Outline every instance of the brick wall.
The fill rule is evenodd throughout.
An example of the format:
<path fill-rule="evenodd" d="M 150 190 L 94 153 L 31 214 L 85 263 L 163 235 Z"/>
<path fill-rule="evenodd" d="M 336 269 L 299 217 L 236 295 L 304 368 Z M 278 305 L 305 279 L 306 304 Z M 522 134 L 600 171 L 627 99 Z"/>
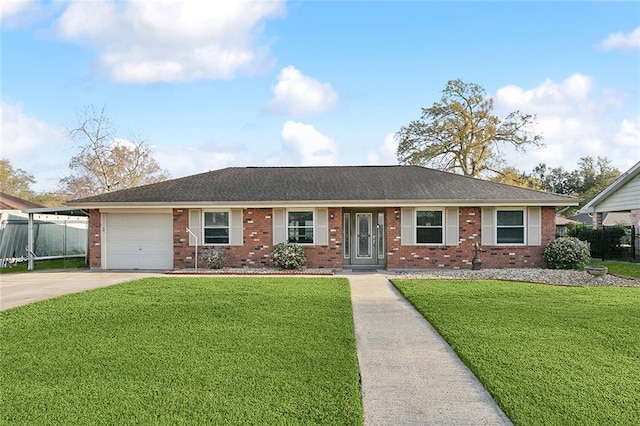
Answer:
<path fill-rule="evenodd" d="M 459 208 L 460 240 L 459 246 L 401 246 L 400 241 L 400 208 L 385 208 L 385 216 L 387 269 L 404 269 L 471 268 L 474 243 L 481 241 L 481 208 Z M 272 233 L 272 209 L 251 208 L 243 210 L 243 246 L 214 246 L 229 252 L 229 260 L 226 266 L 258 268 L 274 267 L 269 256 L 273 248 Z M 555 237 L 555 212 L 553 207 L 544 207 L 542 211 L 542 242 L 540 246 L 505 246 L 480 247 L 484 250 L 480 255 L 484 268 L 529 267 L 546 267 L 542 253 L 549 240 Z M 329 208 L 329 244 L 325 246 L 304 246 L 308 268 L 320 268 L 342 269 L 343 261 L 342 254 L 343 244 L 342 208 Z M 173 248 L 175 269 L 194 268 L 195 247 L 189 246 L 189 237 L 187 232 L 189 209 L 173 209 Z M 91 209 L 89 217 L 89 266 L 93 269 L 102 268 L 101 257 L 101 215 L 99 209 Z M 199 260 L 199 267 L 205 267 L 204 261 Z M 207 248 L 199 246 L 199 252 Z"/>
<path fill-rule="evenodd" d="M 243 246 L 202 246 L 198 247 L 199 254 L 210 247 L 227 251 L 229 258 L 226 266 L 240 268 L 246 267 L 254 268 L 274 267 L 270 255 L 273 248 L 272 231 L 273 233 L 272 208 L 249 208 L 243 210 Z M 341 212 L 340 208 L 329 209 L 329 244 L 325 246 L 305 246 L 304 250 L 307 257 L 307 267 L 314 268 L 342 268 L 342 241 Z M 173 209 L 173 233 L 174 269 L 193 268 L 195 264 L 195 247 L 189 245 L 189 237 L 187 232 L 189 209 Z M 198 262 L 198 267 L 207 267 L 200 258 Z"/>
<path fill-rule="evenodd" d="M 481 208 L 469 207 L 459 208 L 459 246 L 402 246 L 400 239 L 400 208 L 386 208 L 386 216 L 388 221 L 387 232 L 387 269 L 470 269 L 472 260 L 474 256 L 474 242 L 481 243 Z M 553 207 L 543 207 L 542 212 L 542 238 L 540 246 L 502 246 L 480 247 L 484 251 L 480 253 L 483 268 L 509 268 L 546 267 L 542 254 L 545 246 L 555 235 L 555 211 Z"/>
<path fill-rule="evenodd" d="M 89 212 L 89 223 L 88 227 L 89 231 L 89 245 L 88 249 L 89 265 L 90 269 L 99 269 L 102 267 L 101 260 L 101 212 L 97 209 L 91 209 Z"/>
<path fill-rule="evenodd" d="M 342 253 L 343 247 L 342 208 L 328 208 L 329 221 L 328 225 L 329 229 L 329 244 L 326 246 L 313 246 L 303 247 L 307 258 L 307 267 L 314 268 L 321 268 L 342 269 L 343 261 Z"/>

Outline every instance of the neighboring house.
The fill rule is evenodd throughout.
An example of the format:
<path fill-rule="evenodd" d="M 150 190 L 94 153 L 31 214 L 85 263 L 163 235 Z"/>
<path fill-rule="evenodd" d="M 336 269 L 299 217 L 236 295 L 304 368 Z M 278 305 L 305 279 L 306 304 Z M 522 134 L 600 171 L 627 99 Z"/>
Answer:
<path fill-rule="evenodd" d="M 620 225 L 625 226 L 631 226 L 631 216 L 630 212 L 604 212 L 600 218 L 600 226 L 616 226 Z M 598 215 L 594 213 L 581 213 L 568 218 L 570 220 L 590 226 L 597 226 Z"/>
<path fill-rule="evenodd" d="M 50 257 L 62 257 L 70 255 L 85 255 L 88 240 L 87 229 L 87 219 L 66 216 L 68 215 L 52 214 L 33 214 L 33 251 L 37 258 Z M 48 211 L 52 210 L 37 204 L 0 192 L 0 266 L 25 257 L 28 244 L 28 217 L 27 210 Z"/>
<path fill-rule="evenodd" d="M 4 263 L 1 259 L 14 258 L 23 256 L 25 251 L 27 231 L 26 227 L 16 225 L 23 222 L 26 217 L 22 213 L 23 209 L 44 207 L 42 206 L 5 193 L 0 192 L 0 267 Z"/>
<path fill-rule="evenodd" d="M 576 206 L 577 198 L 500 184 L 416 166 L 336 166 L 332 167 L 261 167 L 229 168 L 72 201 L 68 205 L 90 211 L 90 267 L 104 269 L 169 269 L 194 268 L 195 246 L 226 249 L 230 256 L 227 266 L 261 268 L 274 266 L 269 256 L 275 244 L 288 241 L 302 244 L 307 256 L 307 266 L 314 268 L 386 268 L 390 269 L 471 268 L 475 243 L 479 243 L 484 267 L 544 267 L 542 253 L 547 242 L 555 236 L 555 208 L 559 206 Z"/>
<path fill-rule="evenodd" d="M 596 221 L 595 226 L 602 226 L 604 214 L 614 212 L 621 212 L 629 215 L 630 224 L 635 227 L 636 236 L 640 231 L 640 161 L 639 161 L 583 207 L 580 212 L 592 214 L 596 217 Z M 640 256 L 640 244 L 636 244 L 636 254 Z"/>
<path fill-rule="evenodd" d="M 560 216 L 556 216 L 555 218 L 556 234 L 557 237 L 566 236 L 567 234 L 567 226 L 571 224 L 574 225 L 580 224 L 581 222 Z"/>

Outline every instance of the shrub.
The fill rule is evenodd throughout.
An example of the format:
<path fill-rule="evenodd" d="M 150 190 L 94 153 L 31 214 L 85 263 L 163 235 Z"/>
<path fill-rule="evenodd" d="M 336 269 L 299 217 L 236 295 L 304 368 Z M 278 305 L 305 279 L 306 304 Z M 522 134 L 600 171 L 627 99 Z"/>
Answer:
<path fill-rule="evenodd" d="M 544 251 L 543 256 L 550 268 L 557 269 L 583 269 L 589 263 L 591 258 L 590 253 L 590 244 L 575 237 L 560 237 L 550 241 Z"/>
<path fill-rule="evenodd" d="M 202 253 L 201 257 L 208 265 L 209 269 L 222 269 L 225 265 L 228 259 L 228 255 L 227 251 L 219 249 L 207 249 Z"/>
<path fill-rule="evenodd" d="M 298 269 L 303 266 L 306 261 L 306 256 L 301 246 L 294 243 L 279 243 L 274 248 L 271 254 L 274 264 L 283 269 Z"/>

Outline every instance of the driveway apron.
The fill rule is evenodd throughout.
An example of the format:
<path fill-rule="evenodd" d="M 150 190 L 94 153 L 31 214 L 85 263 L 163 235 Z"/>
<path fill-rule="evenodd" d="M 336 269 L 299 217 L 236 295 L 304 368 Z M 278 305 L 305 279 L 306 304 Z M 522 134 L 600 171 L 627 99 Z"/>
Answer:
<path fill-rule="evenodd" d="M 0 275 L 0 310 L 3 310 L 70 293 L 74 293 L 87 290 L 151 276 L 159 276 L 162 272 L 142 272 L 90 271 L 33 271 L 25 273 L 5 274 Z"/>
<path fill-rule="evenodd" d="M 433 328 L 401 295 L 383 275 L 368 273 L 356 273 L 346 275 L 350 279 L 358 357 L 361 372 L 365 425 L 502 425 L 511 423 L 477 379 Z"/>

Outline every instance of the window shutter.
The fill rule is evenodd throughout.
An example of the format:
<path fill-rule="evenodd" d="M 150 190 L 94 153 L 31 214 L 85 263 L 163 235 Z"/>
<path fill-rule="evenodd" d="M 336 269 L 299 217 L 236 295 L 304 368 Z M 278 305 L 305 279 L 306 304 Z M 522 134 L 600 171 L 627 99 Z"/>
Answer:
<path fill-rule="evenodd" d="M 272 219 L 273 221 L 273 246 L 279 243 L 283 243 L 287 241 L 286 232 L 286 215 L 284 209 L 273 209 Z"/>
<path fill-rule="evenodd" d="M 415 229 L 414 222 L 415 216 L 413 208 L 401 208 L 401 245 L 406 246 L 415 245 Z"/>
<path fill-rule="evenodd" d="M 229 241 L 230 245 L 235 246 L 242 246 L 244 242 L 243 239 L 243 213 L 242 209 L 231 209 L 230 218 L 230 236 Z"/>
<path fill-rule="evenodd" d="M 319 245 L 324 246 L 328 245 L 328 208 L 317 208 L 315 214 L 316 212 L 316 218 L 315 233 L 314 237 L 315 245 Z"/>
<path fill-rule="evenodd" d="M 195 234 L 197 237 L 197 245 L 202 245 L 202 225 L 201 227 L 202 214 L 200 209 L 189 209 L 189 228 L 191 232 L 189 235 L 189 246 L 196 246 L 196 240 L 191 233 Z"/>
<path fill-rule="evenodd" d="M 445 244 L 448 246 L 457 246 L 459 243 L 459 216 L 457 206 L 452 208 L 446 208 L 446 215 Z"/>
<path fill-rule="evenodd" d="M 490 246 L 495 245 L 495 241 L 494 234 L 495 236 L 494 211 L 494 207 L 487 207 L 482 209 L 481 217 L 482 227 L 481 244 L 484 246 Z"/>
<path fill-rule="evenodd" d="M 541 207 L 528 207 L 527 230 L 527 244 L 533 246 L 541 246 Z"/>

